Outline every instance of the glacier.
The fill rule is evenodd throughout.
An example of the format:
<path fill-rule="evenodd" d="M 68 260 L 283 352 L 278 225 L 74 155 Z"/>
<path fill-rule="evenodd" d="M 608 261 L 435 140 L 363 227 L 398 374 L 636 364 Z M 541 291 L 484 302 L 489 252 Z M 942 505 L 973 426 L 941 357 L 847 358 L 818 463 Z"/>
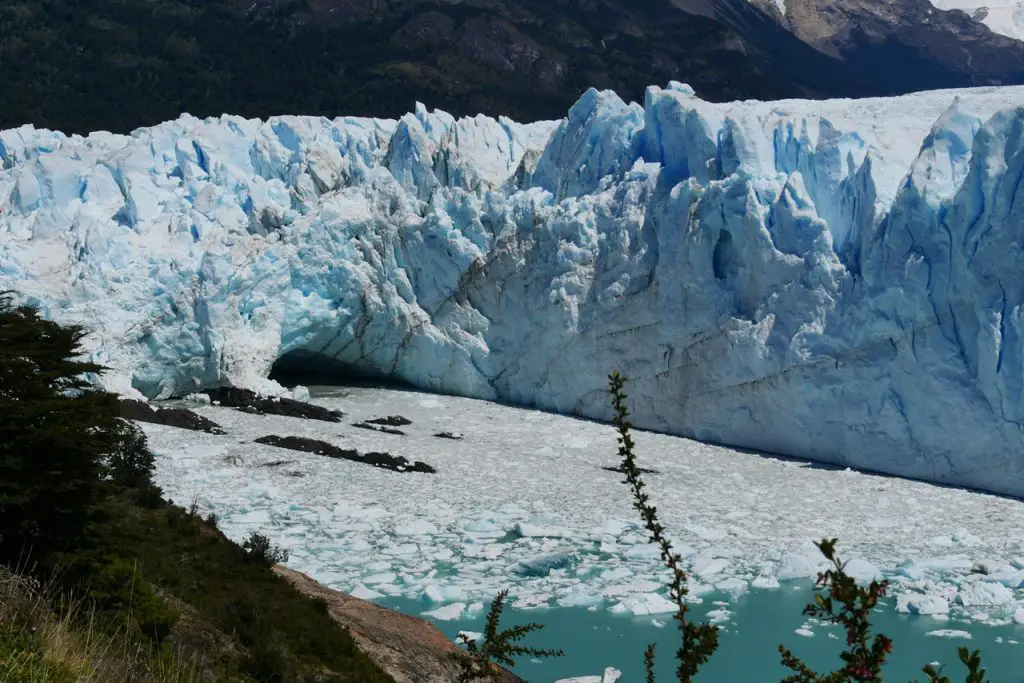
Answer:
<path fill-rule="evenodd" d="M 1024 203 L 1018 204 L 1024 160 L 1024 87 L 953 90 L 865 100 L 706 103 L 683 84 L 649 88 L 642 104 L 624 102 L 612 92 L 587 91 L 561 121 L 526 124 L 482 117 L 458 119 L 421 106 L 397 121 L 354 118 L 182 118 L 126 135 L 69 136 L 28 126 L 0 132 L 0 288 L 16 291 L 50 317 L 94 330 L 85 347 L 91 358 L 113 369 L 99 380 L 121 394 L 162 399 L 225 383 L 278 394 L 284 388 L 267 379 L 276 362 L 304 368 L 340 368 L 402 380 L 426 390 L 501 401 L 598 419 L 610 419 L 605 376 L 615 367 L 629 376 L 635 425 L 703 440 L 1018 496 L 1024 495 L 1024 344 L 1022 338 Z"/>

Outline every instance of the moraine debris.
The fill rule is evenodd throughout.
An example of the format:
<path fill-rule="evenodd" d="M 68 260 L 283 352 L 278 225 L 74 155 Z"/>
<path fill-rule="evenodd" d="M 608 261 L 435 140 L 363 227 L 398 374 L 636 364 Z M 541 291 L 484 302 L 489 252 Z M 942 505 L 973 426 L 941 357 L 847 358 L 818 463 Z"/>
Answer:
<path fill-rule="evenodd" d="M 410 462 L 402 456 L 396 456 L 383 452 L 371 452 L 361 455 L 356 449 L 347 449 L 336 446 L 327 442 L 304 437 L 268 435 L 255 439 L 256 443 L 320 455 L 333 458 L 348 460 L 400 472 L 436 473 L 435 469 L 429 465 L 420 461 Z"/>
<path fill-rule="evenodd" d="M 389 434 L 400 435 L 405 435 L 405 432 L 397 429 L 379 424 L 374 424 L 368 421 L 359 422 L 353 423 L 355 427 Z"/>
<path fill-rule="evenodd" d="M 412 424 L 412 421 L 400 415 L 393 415 L 385 417 L 366 420 L 366 423 L 396 427 L 406 426 Z"/>
<path fill-rule="evenodd" d="M 234 408 L 243 412 L 260 415 L 277 415 L 333 422 L 341 422 L 344 412 L 330 409 L 285 397 L 262 397 L 250 390 L 228 387 L 213 389 L 208 389 L 202 392 L 208 395 L 214 404 Z"/>
<path fill-rule="evenodd" d="M 224 429 L 212 421 L 189 410 L 182 408 L 164 408 L 133 399 L 120 399 L 119 404 L 119 414 L 123 419 L 157 424 L 196 431 L 203 431 L 211 434 L 222 435 L 226 433 Z"/>
<path fill-rule="evenodd" d="M 434 437 L 439 438 L 455 440 L 460 440 L 464 439 L 464 435 L 462 433 L 458 433 L 449 431 L 443 431 L 433 435 Z"/>

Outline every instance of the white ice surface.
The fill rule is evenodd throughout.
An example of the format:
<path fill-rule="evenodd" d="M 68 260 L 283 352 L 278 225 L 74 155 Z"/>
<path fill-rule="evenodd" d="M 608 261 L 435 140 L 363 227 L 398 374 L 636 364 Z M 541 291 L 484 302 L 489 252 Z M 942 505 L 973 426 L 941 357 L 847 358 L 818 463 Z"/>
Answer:
<path fill-rule="evenodd" d="M 221 529 L 237 541 L 258 529 L 291 552 L 289 565 L 337 589 L 421 600 L 424 612 L 439 618 L 456 618 L 466 609 L 475 613 L 502 588 L 511 588 L 510 605 L 519 608 L 578 605 L 642 616 L 670 611 L 663 588 L 666 577 L 655 554 L 634 552 L 647 544 L 634 516 L 621 475 L 601 469 L 616 464 L 615 432 L 608 425 L 469 399 L 381 389 L 352 389 L 343 397 L 314 399 L 318 404 L 347 410 L 350 420 L 340 424 L 249 414 L 196 402 L 189 407 L 227 428 L 223 437 L 143 424 L 157 455 L 157 481 L 176 502 L 197 498 L 203 513 L 216 512 Z M 982 563 L 997 577 L 1012 570 L 1024 553 L 1024 503 L 997 496 L 751 454 L 654 433 L 635 433 L 641 466 L 658 470 L 646 478 L 652 498 L 676 547 L 688 547 L 683 564 L 691 571 L 691 599 L 715 597 L 723 606 L 747 589 L 775 588 L 776 576 L 810 576 L 821 560 L 809 540 L 838 536 L 842 555 L 863 578 L 887 577 L 897 598 L 886 609 L 993 623 L 1009 623 L 1024 612 L 1024 592 L 970 570 Z M 310 436 L 361 450 L 384 450 L 434 465 L 438 474 L 401 474 L 354 463 L 255 444 L 252 439 L 270 434 Z M 412 419 L 404 437 L 351 428 L 350 422 L 394 413 Z M 464 441 L 441 440 L 431 435 L 450 428 L 464 431 Z M 522 526 L 560 529 L 557 535 L 521 535 Z"/>
<path fill-rule="evenodd" d="M 706 103 L 681 83 L 647 90 L 643 105 L 624 103 L 612 92 L 587 91 L 562 121 L 524 125 L 481 117 L 461 119 L 420 107 L 398 120 L 308 117 L 180 119 L 125 136 L 97 133 L 82 139 L 27 127 L 0 132 L 0 289 L 17 289 L 51 317 L 95 330 L 86 343 L 91 358 L 114 369 L 104 380 L 109 389 L 153 398 L 182 395 L 223 382 L 281 394 L 267 373 L 282 357 L 303 358 L 310 369 L 334 362 L 407 381 L 421 388 L 607 419 L 605 376 L 615 366 L 631 377 L 637 425 L 705 440 L 1024 496 L 1024 198 L 1022 202 L 1024 87 L 986 88 L 860 100 Z M 560 523 L 524 520 L 521 529 L 557 545 Z M 537 445 L 530 455 L 551 458 L 550 445 Z"/>
<path fill-rule="evenodd" d="M 1019 40 L 1024 39 L 1024 3 L 1020 0 L 929 0 L 936 8 L 945 10 L 960 9 L 974 17 L 978 11 L 984 9 L 984 15 L 979 17 L 981 22 L 994 32 Z"/>

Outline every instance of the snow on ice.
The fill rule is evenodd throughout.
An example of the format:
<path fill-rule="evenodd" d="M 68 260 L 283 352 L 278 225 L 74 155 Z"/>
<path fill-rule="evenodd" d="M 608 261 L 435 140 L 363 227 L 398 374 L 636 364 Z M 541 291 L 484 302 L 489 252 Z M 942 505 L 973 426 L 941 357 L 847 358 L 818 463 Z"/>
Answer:
<path fill-rule="evenodd" d="M 960 9 L 987 26 L 991 31 L 1019 40 L 1024 40 L 1024 3 L 1020 0 L 930 0 L 931 4 L 942 10 Z"/>

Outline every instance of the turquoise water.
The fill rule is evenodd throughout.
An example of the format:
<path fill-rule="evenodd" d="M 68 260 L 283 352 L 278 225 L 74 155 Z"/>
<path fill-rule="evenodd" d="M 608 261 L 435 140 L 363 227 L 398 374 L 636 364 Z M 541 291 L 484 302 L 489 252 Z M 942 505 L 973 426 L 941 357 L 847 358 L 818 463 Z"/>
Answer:
<path fill-rule="evenodd" d="M 658 681 L 675 681 L 673 653 L 678 646 L 678 632 L 670 615 L 653 617 L 666 625 L 654 627 L 651 617 L 627 617 L 581 608 L 559 608 L 523 611 L 505 610 L 502 626 L 531 622 L 543 623 L 546 629 L 531 635 L 526 643 L 535 647 L 562 648 L 566 656 L 536 663 L 527 658 L 519 661 L 514 672 L 532 683 L 547 683 L 570 676 L 599 675 L 606 665 L 623 671 L 622 683 L 643 681 L 643 652 L 648 642 L 658 643 Z M 815 626 L 813 637 L 800 636 L 793 632 L 806 622 L 801 612 L 812 592 L 808 583 L 795 589 L 790 584 L 777 591 L 758 591 L 745 595 L 726 608 L 735 613 L 725 625 L 718 651 L 698 677 L 700 683 L 777 683 L 788 672 L 779 664 L 778 645 L 783 643 L 810 665 L 822 672 L 838 668 L 842 639 L 828 639 L 829 631 L 843 638 L 839 627 Z M 1024 625 L 994 627 L 896 614 L 888 604 L 882 613 L 876 613 L 873 623 L 894 640 L 894 650 L 884 676 L 889 681 L 923 681 L 922 666 L 936 660 L 948 665 L 944 673 L 954 681 L 963 681 L 965 669 L 957 659 L 957 648 L 962 645 L 980 649 L 992 683 L 1024 683 Z M 452 640 L 460 630 L 483 631 L 483 614 L 476 618 L 434 622 Z M 411 600 L 389 599 L 381 603 L 416 616 L 431 606 Z M 955 629 L 971 632 L 972 640 L 927 637 L 925 633 L 940 629 Z M 712 604 L 716 596 L 710 595 L 690 612 L 699 616 L 719 607 Z M 1021 644 L 1009 644 L 1007 640 L 1018 640 Z"/>

